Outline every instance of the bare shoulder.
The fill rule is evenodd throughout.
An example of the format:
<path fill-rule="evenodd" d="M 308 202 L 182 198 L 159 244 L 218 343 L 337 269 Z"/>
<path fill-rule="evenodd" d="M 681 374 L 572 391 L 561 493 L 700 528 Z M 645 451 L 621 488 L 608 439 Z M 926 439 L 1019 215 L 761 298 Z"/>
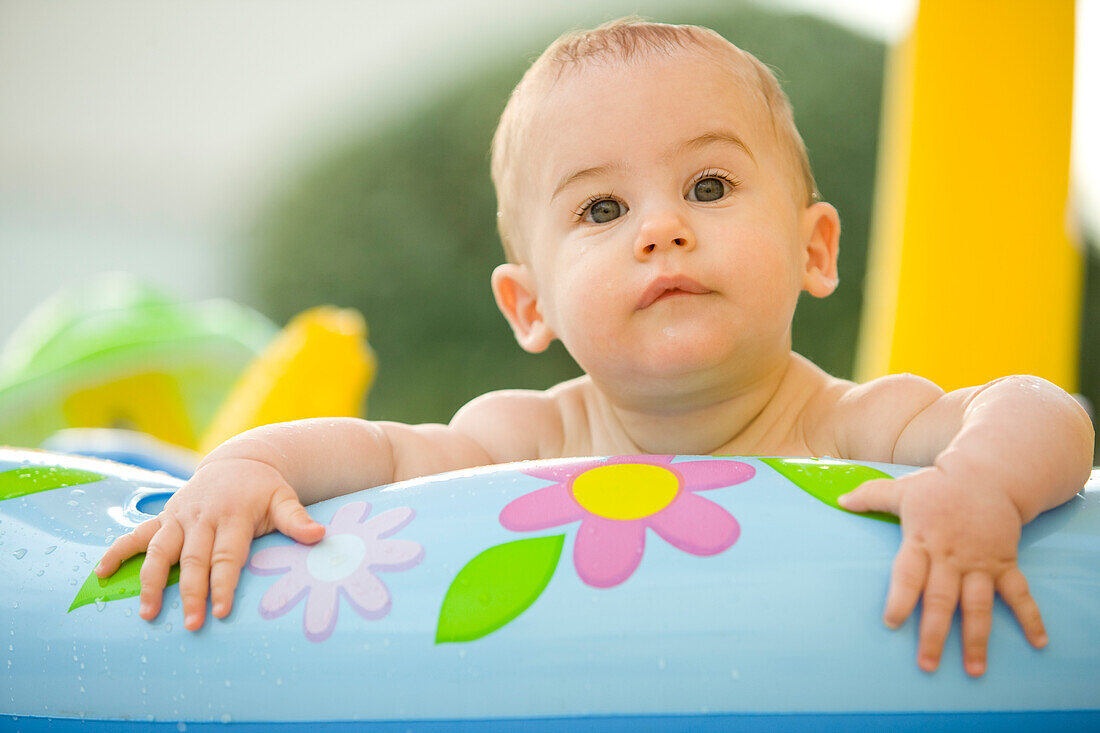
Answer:
<path fill-rule="evenodd" d="M 892 462 L 898 438 L 913 419 L 945 394 L 944 390 L 931 381 L 913 374 L 904 373 L 884 376 L 861 384 L 848 383 L 850 387 L 836 400 L 828 423 L 835 436 L 841 457 L 857 460 Z"/>
<path fill-rule="evenodd" d="M 483 446 L 495 463 L 500 463 L 559 455 L 563 435 L 561 412 L 552 390 L 545 391 L 529 390 L 501 390 L 484 394 L 470 401 L 457 412 L 450 423 L 452 429 L 469 436 Z"/>

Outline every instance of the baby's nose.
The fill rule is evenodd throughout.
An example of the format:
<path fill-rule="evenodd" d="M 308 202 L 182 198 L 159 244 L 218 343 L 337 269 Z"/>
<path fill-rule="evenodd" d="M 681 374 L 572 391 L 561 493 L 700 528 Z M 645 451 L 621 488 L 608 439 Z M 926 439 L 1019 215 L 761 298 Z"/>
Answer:
<path fill-rule="evenodd" d="M 662 250 L 692 250 L 695 246 L 695 238 L 690 229 L 680 217 L 670 213 L 665 213 L 649 217 L 642 225 L 639 231 L 634 250 L 636 258 L 640 260 L 650 257 Z"/>

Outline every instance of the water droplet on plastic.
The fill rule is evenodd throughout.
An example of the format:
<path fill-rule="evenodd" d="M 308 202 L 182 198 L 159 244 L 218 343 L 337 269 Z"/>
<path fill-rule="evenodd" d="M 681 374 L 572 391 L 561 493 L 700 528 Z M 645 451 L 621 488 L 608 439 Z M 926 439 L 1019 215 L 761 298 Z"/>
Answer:
<path fill-rule="evenodd" d="M 180 733 L 185 733 L 187 726 L 185 722 L 181 721 L 177 723 L 176 728 Z"/>
<path fill-rule="evenodd" d="M 77 488 L 70 491 L 70 496 L 79 498 L 87 493 L 81 489 Z"/>
<path fill-rule="evenodd" d="M 132 615 L 132 609 L 128 608 L 127 607 L 124 611 L 124 616 L 129 617 Z"/>
<path fill-rule="evenodd" d="M 48 555 L 52 553 L 57 549 L 57 545 L 51 545 L 45 550 L 44 554 Z"/>
<path fill-rule="evenodd" d="M 44 574 L 44 570 L 39 569 L 39 570 L 36 571 L 36 575 L 38 576 L 42 576 Z"/>
<path fill-rule="evenodd" d="M 222 723 L 226 724 L 230 723 L 232 719 L 230 715 L 228 714 L 223 714 L 220 719 Z"/>
<path fill-rule="evenodd" d="M 13 553 L 13 556 L 17 559 L 22 559 L 26 555 L 27 551 L 25 548 L 20 548 Z"/>

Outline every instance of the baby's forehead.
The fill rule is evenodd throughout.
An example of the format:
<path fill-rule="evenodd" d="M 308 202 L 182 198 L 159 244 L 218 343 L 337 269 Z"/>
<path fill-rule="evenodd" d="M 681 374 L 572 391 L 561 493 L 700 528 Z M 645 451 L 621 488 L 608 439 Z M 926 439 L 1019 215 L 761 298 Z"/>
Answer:
<path fill-rule="evenodd" d="M 537 106 L 553 104 L 557 95 L 564 92 L 570 82 L 582 77 L 644 76 L 649 70 L 659 67 L 678 66 L 689 68 L 706 68 L 723 71 L 731 90 L 748 91 L 755 97 L 752 101 L 766 107 L 766 99 L 760 84 L 758 70 L 747 55 L 735 46 L 723 40 L 721 45 L 702 40 L 699 45 L 670 48 L 638 49 L 627 55 L 622 52 L 606 51 L 577 59 L 542 58 L 524 81 L 523 95 L 515 101 Z"/>
<path fill-rule="evenodd" d="M 762 140 L 773 126 L 767 97 L 757 82 L 755 68 L 742 58 L 739 50 L 730 45 L 737 55 L 718 49 L 683 48 L 672 52 L 658 51 L 638 52 L 626 58 L 609 54 L 563 63 L 541 70 L 516 102 L 522 106 L 516 128 L 517 158 L 537 167 L 549 153 L 552 158 L 562 142 L 598 130 L 615 138 L 630 139 L 646 133 L 660 136 L 662 132 L 644 113 L 648 103 L 660 106 L 668 99 L 678 100 L 677 91 L 669 92 L 669 85 L 650 82 L 655 78 L 668 79 L 667 71 L 683 77 L 684 119 L 698 122 L 699 132 L 733 131 L 738 138 Z M 616 128 L 599 122 L 621 109 L 641 110 L 636 125 L 625 124 Z M 700 100 L 697 89 L 706 89 L 713 93 Z M 686 140 L 659 139 L 671 146 Z M 593 140 L 593 147 L 599 149 L 602 143 Z M 679 128 L 671 135 L 683 134 Z"/>

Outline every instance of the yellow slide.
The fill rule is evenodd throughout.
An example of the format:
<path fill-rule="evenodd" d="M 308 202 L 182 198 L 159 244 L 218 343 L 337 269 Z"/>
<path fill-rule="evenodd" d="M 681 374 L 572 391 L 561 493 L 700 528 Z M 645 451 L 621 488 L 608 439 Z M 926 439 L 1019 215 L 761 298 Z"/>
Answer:
<path fill-rule="evenodd" d="M 300 313 L 286 327 L 245 370 L 200 441 L 199 450 L 203 455 L 226 439 L 242 431 L 264 424 L 318 416 L 356 416 L 363 410 L 363 401 L 376 372 L 376 359 L 366 340 L 368 327 L 359 311 L 328 306 L 319 306 Z"/>

